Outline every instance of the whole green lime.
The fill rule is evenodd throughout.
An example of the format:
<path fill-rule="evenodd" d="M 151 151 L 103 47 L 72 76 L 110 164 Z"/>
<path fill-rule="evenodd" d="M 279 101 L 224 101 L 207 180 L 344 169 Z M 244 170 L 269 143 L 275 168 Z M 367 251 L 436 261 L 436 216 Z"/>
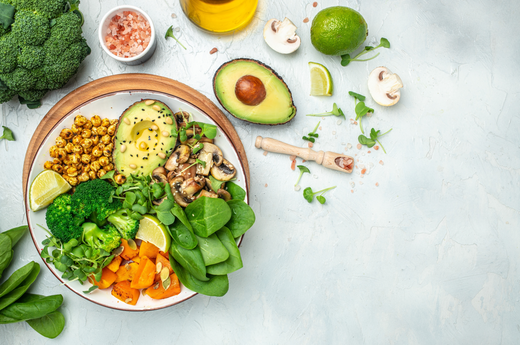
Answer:
<path fill-rule="evenodd" d="M 311 27 L 311 42 L 317 50 L 327 55 L 342 55 L 351 53 L 357 49 L 365 40 L 368 34 L 368 28 L 365 19 L 356 11 L 350 8 L 342 6 L 336 6 L 323 9 L 314 17 Z"/>

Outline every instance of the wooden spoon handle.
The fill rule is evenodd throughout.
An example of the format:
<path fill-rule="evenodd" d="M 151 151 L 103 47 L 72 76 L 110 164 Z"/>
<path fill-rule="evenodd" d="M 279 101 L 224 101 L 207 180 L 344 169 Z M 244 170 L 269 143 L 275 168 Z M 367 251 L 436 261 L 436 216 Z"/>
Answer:
<path fill-rule="evenodd" d="M 354 160 L 352 157 L 328 151 L 328 152 L 319 151 L 317 152 L 309 148 L 302 148 L 287 144 L 283 142 L 270 138 L 265 138 L 258 136 L 255 142 L 255 147 L 269 152 L 278 153 L 296 156 L 308 161 L 313 161 L 327 168 L 344 172 L 351 173 L 354 166 Z"/>

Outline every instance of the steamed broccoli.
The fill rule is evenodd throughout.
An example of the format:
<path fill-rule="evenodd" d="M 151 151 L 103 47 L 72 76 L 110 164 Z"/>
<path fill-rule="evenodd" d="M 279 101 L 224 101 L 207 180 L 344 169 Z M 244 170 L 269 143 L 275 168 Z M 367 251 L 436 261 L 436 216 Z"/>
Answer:
<path fill-rule="evenodd" d="M 21 104 L 27 104 L 29 108 L 35 108 L 41 105 L 40 100 L 48 91 L 61 88 L 74 76 L 83 60 L 90 54 L 90 49 L 82 35 L 83 16 L 78 10 L 79 0 L 0 0 L 0 103 L 9 101 L 17 93 Z"/>
<path fill-rule="evenodd" d="M 72 239 L 77 239 L 81 238 L 83 231 L 81 225 L 85 219 L 77 216 L 73 213 L 71 203 L 71 194 L 63 194 L 58 196 L 48 208 L 46 214 L 46 221 L 50 231 L 53 235 L 64 243 L 66 243 Z"/>
<path fill-rule="evenodd" d="M 86 222 L 82 225 L 83 235 L 83 241 L 88 245 L 93 248 L 102 249 L 110 253 L 113 250 L 117 248 L 121 245 L 121 236 L 117 230 L 112 226 L 110 226 L 104 229 L 99 228 L 95 223 Z"/>
<path fill-rule="evenodd" d="M 75 213 L 82 217 L 89 218 L 98 224 L 103 224 L 103 221 L 110 215 L 122 207 L 121 201 L 117 199 L 113 200 L 115 189 L 109 182 L 99 179 L 95 179 L 84 182 L 78 185 L 72 197 L 72 206 Z"/>
<path fill-rule="evenodd" d="M 121 234 L 122 238 L 126 239 L 126 240 L 130 239 L 134 239 L 139 227 L 139 220 L 136 220 L 130 217 L 130 211 L 127 209 L 122 209 L 109 216 L 107 220 L 114 225 Z"/>

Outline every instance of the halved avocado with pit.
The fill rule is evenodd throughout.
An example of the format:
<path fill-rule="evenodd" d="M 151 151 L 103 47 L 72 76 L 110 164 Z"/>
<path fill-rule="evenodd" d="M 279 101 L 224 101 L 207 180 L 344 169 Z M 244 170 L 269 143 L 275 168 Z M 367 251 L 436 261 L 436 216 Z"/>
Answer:
<path fill-rule="evenodd" d="M 177 138 L 172 135 L 172 130 L 177 130 L 177 125 L 172 112 L 167 105 L 157 100 L 146 99 L 135 103 L 122 113 L 119 121 L 114 142 L 113 160 L 117 171 L 127 177 L 131 174 L 148 175 L 156 168 L 164 165 L 175 146 Z"/>
<path fill-rule="evenodd" d="M 222 65 L 215 74 L 213 81 L 214 93 L 220 103 L 229 113 L 237 118 L 253 123 L 275 125 L 286 123 L 296 116 L 296 108 L 293 101 L 291 92 L 281 77 L 267 65 L 252 59 L 235 59 Z"/>

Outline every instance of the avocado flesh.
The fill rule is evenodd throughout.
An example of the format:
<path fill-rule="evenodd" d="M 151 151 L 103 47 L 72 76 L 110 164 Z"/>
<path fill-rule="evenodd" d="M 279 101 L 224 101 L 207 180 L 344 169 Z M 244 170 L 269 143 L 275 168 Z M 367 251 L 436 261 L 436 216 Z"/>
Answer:
<path fill-rule="evenodd" d="M 216 97 L 224 108 L 235 117 L 253 123 L 274 125 L 288 122 L 296 115 L 296 108 L 293 103 L 292 96 L 290 91 L 284 82 L 273 70 L 259 62 L 252 60 L 238 59 L 224 64 L 217 72 L 214 78 L 214 89 Z M 251 75 L 260 79 L 264 85 L 266 92 L 266 97 L 260 104 L 253 106 L 247 105 L 241 102 L 237 97 L 235 93 L 235 85 L 240 78 L 247 75 Z"/>
<path fill-rule="evenodd" d="M 154 104 L 146 105 L 146 100 L 135 103 L 131 106 L 121 115 L 116 134 L 113 157 L 114 163 L 117 171 L 127 177 L 131 174 L 148 175 L 156 168 L 164 165 L 172 151 L 176 142 L 176 138 L 171 135 L 172 131 L 177 129 L 176 122 L 173 116 L 173 112 L 164 103 L 154 100 Z M 161 152 L 165 154 L 165 159 L 158 156 Z M 171 124 L 166 123 L 168 117 L 172 119 Z M 121 147 L 125 144 L 126 148 L 122 153 Z M 160 110 L 153 109 L 154 106 L 160 106 Z M 155 125 L 159 128 L 155 130 L 151 127 Z M 167 132 L 169 136 L 164 136 L 162 132 Z M 132 166 L 135 165 L 135 170 Z"/>

